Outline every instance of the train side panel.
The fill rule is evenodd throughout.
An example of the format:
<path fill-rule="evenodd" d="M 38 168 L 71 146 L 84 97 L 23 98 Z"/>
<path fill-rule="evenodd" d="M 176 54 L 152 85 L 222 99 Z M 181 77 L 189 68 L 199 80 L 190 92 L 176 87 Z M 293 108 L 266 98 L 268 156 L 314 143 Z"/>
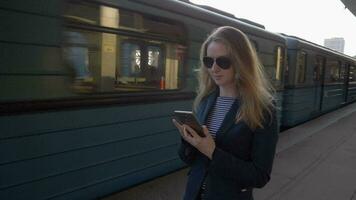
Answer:
<path fill-rule="evenodd" d="M 61 3 L 58 1 L 38 1 L 32 4 L 21 1 L 1 1 L 0 6 L 2 9 L 0 13 L 2 19 L 0 25 L 5 30 L 0 36 L 0 47 L 1 51 L 0 58 L 1 66 L 0 71 L 1 75 L 0 84 L 0 89 L 2 93 L 0 97 L 0 101 L 8 101 L 16 99 L 29 100 L 40 98 L 44 99 L 68 96 L 68 91 L 61 86 L 68 84 L 68 72 L 63 67 L 59 56 L 60 50 L 61 31 L 60 13 Z M 53 87 L 47 87 L 49 83 Z M 42 29 L 46 26 L 46 30 Z"/>
<path fill-rule="evenodd" d="M 3 132 L 0 148 L 1 155 L 0 168 L 1 177 L 0 186 L 1 190 L 0 195 L 1 199 L 39 199 L 63 197 L 74 194 L 82 197 L 78 199 L 87 199 L 96 198 L 103 195 L 155 177 L 159 174 L 164 174 L 183 166 L 176 153 L 179 140 L 179 136 L 170 121 L 172 109 L 189 109 L 190 102 L 177 102 L 121 107 L 113 107 L 62 112 L 58 112 L 0 118 L 0 125 Z M 86 192 L 96 190 L 95 195 Z"/>

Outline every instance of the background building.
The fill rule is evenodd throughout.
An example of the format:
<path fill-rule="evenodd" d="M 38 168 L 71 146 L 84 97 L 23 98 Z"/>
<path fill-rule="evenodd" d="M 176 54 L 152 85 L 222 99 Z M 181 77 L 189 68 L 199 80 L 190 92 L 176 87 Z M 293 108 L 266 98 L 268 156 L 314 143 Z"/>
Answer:
<path fill-rule="evenodd" d="M 325 39 L 324 42 L 324 46 L 334 50 L 338 51 L 342 53 L 344 53 L 344 50 L 345 42 L 344 38 L 334 37 L 336 38 Z"/>

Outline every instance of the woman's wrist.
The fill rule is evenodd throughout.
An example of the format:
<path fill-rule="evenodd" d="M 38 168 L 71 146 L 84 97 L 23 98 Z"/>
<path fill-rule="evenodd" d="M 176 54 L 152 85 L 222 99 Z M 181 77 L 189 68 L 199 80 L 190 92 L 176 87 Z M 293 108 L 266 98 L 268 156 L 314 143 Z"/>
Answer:
<path fill-rule="evenodd" d="M 207 156 L 210 160 L 212 160 L 214 152 L 216 148 L 215 144 L 210 150 Z"/>

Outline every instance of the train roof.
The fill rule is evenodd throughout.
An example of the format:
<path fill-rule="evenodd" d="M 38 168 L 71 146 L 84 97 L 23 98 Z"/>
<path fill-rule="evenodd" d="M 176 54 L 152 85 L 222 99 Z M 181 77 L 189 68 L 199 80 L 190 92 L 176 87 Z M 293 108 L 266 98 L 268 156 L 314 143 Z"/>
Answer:
<path fill-rule="evenodd" d="M 287 40 L 288 46 L 294 45 L 293 46 L 296 48 L 299 44 L 307 46 L 310 48 L 321 50 L 325 52 L 326 53 L 333 54 L 335 55 L 344 57 L 349 59 L 355 62 L 356 64 L 356 58 L 350 56 L 334 50 L 320 45 L 296 36 L 293 36 L 281 33 Z"/>
<path fill-rule="evenodd" d="M 279 34 L 275 33 L 265 30 L 263 25 L 244 19 L 238 19 L 233 15 L 217 9 L 208 9 L 207 10 L 208 6 L 197 5 L 185 0 L 184 1 L 178 0 L 152 0 L 148 1 L 144 0 L 131 0 L 137 2 L 138 2 L 154 7 L 190 17 L 196 19 L 204 21 L 216 25 L 225 25 L 238 27 L 240 30 L 248 34 L 266 38 L 277 41 L 285 43 L 285 38 Z"/>
<path fill-rule="evenodd" d="M 211 11 L 228 17 L 239 20 L 240 21 L 259 27 L 263 29 L 265 29 L 265 26 L 263 25 L 250 20 L 242 18 L 238 18 L 234 15 L 230 13 L 220 10 L 210 6 L 204 5 L 202 5 L 194 4 L 190 2 L 192 4 L 197 6 Z M 185 0 L 184 2 L 186 2 Z"/>

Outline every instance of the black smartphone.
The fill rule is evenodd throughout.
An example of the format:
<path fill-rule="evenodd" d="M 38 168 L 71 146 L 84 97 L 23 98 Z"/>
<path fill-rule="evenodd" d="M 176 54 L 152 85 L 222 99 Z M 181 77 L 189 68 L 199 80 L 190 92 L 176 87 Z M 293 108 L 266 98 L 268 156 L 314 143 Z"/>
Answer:
<path fill-rule="evenodd" d="M 204 137 L 205 137 L 205 135 L 203 131 L 203 129 L 201 125 L 194 114 L 190 111 L 185 111 L 175 110 L 174 113 L 173 117 L 177 122 L 181 124 L 185 124 L 189 126 L 196 131 L 199 136 Z"/>

